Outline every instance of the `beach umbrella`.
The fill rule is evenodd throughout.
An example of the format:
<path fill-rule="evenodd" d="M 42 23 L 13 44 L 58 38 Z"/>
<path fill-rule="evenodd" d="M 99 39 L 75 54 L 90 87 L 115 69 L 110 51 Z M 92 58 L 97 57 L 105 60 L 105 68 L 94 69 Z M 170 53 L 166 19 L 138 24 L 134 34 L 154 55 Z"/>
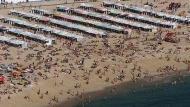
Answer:
<path fill-rule="evenodd" d="M 18 75 L 17 71 L 16 73 L 15 71 L 12 75 L 15 77 L 19 76 Z"/>
<path fill-rule="evenodd" d="M 23 81 L 21 80 L 20 79 L 18 84 L 20 85 L 23 85 Z"/>
<path fill-rule="evenodd" d="M 7 66 L 11 69 L 13 69 L 13 66 L 10 64 Z"/>
<path fill-rule="evenodd" d="M 12 76 L 11 75 L 10 80 L 13 80 L 14 78 L 14 76 Z"/>
<path fill-rule="evenodd" d="M 0 83 L 4 83 L 4 78 L 2 77 L 0 77 Z"/>
<path fill-rule="evenodd" d="M 16 70 L 20 71 L 21 69 L 21 67 L 16 67 Z"/>
<path fill-rule="evenodd" d="M 1 64 L 1 68 L 4 69 L 6 69 L 6 65 L 5 64 Z"/>
<path fill-rule="evenodd" d="M 29 72 L 32 73 L 35 71 L 31 69 Z"/>
<path fill-rule="evenodd" d="M 8 67 L 7 68 L 7 72 L 12 72 L 12 69 Z"/>
<path fill-rule="evenodd" d="M 4 77 L 4 74 L 2 73 L 0 73 L 0 77 Z"/>

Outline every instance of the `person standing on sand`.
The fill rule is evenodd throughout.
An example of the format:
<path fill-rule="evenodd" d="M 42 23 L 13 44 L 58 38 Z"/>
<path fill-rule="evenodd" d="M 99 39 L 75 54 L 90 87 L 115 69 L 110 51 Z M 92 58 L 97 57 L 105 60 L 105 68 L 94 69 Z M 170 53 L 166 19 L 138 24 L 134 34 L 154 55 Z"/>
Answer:
<path fill-rule="evenodd" d="M 5 6 L 7 9 L 8 2 L 5 2 Z"/>
<path fill-rule="evenodd" d="M 62 82 L 59 84 L 63 85 L 63 79 Z"/>
<path fill-rule="evenodd" d="M 49 105 L 51 105 L 51 101 L 53 100 L 50 100 Z"/>
<path fill-rule="evenodd" d="M 39 4 L 39 8 L 41 8 L 41 4 Z"/>
<path fill-rule="evenodd" d="M 23 11 L 25 8 L 25 6 L 23 6 Z"/>
<path fill-rule="evenodd" d="M 63 94 L 62 89 L 60 93 L 62 95 Z"/>
<path fill-rule="evenodd" d="M 37 93 L 39 96 L 40 92 L 40 88 Z"/>
<path fill-rule="evenodd" d="M 47 90 L 45 94 L 48 95 L 48 91 Z"/>
<path fill-rule="evenodd" d="M 41 99 L 43 99 L 43 94 L 42 92 Z"/>
<path fill-rule="evenodd" d="M 11 98 L 9 94 L 8 99 L 10 99 Z"/>
<path fill-rule="evenodd" d="M 32 8 L 32 5 L 30 4 L 29 8 Z"/>

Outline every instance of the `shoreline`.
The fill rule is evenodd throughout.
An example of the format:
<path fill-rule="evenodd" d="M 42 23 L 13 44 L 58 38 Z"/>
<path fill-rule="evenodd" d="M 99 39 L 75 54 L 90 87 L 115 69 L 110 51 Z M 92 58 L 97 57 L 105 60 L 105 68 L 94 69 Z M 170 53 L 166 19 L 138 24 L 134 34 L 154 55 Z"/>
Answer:
<path fill-rule="evenodd" d="M 69 100 L 70 101 L 65 101 L 57 105 L 57 107 L 74 107 L 80 103 L 84 103 L 85 105 L 85 102 L 88 103 L 88 101 L 87 99 L 90 94 L 91 102 L 93 102 L 93 100 L 104 100 L 104 97 L 114 97 L 112 96 L 128 92 L 132 93 L 133 91 L 133 89 L 138 89 L 142 88 L 141 85 L 142 83 L 143 85 L 143 87 L 150 87 L 154 85 L 152 84 L 161 85 L 166 83 L 171 84 L 171 82 L 177 79 L 177 78 L 174 79 L 173 77 L 178 77 L 190 76 L 190 72 L 185 70 L 180 70 L 181 74 L 179 74 L 175 72 L 173 72 L 169 75 L 170 74 L 165 74 L 164 77 L 160 77 L 159 75 L 154 75 L 150 77 L 158 77 L 153 81 L 147 82 L 145 81 L 149 78 L 141 78 L 139 81 L 135 82 L 131 81 L 126 81 L 119 83 L 116 84 L 111 86 L 102 87 L 102 88 L 103 89 L 94 91 L 90 91 L 86 93 L 85 92 L 84 99 L 83 99 L 78 100 L 78 98 L 76 97 Z M 113 90 L 113 86 L 116 86 L 117 88 L 117 90 L 112 93 L 111 92 L 112 88 Z M 167 82 L 163 82 L 164 78 L 166 78 L 166 76 L 168 80 Z M 90 88 L 94 88 L 96 87 L 92 87 Z M 169 76 L 169 80 L 168 78 Z M 186 74 L 188 75 L 185 75 Z M 76 99 L 77 98 L 77 101 Z"/>

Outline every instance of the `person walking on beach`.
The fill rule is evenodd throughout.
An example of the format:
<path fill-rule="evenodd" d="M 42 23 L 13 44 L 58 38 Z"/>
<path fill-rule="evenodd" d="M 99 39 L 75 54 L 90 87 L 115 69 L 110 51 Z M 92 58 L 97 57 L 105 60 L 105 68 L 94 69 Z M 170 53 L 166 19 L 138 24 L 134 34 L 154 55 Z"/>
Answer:
<path fill-rule="evenodd" d="M 63 79 L 60 84 L 63 85 Z"/>
<path fill-rule="evenodd" d="M 106 97 L 104 97 L 104 102 L 106 99 Z"/>
<path fill-rule="evenodd" d="M 40 92 L 40 88 L 37 93 L 39 96 Z"/>
<path fill-rule="evenodd" d="M 62 89 L 60 93 L 62 95 L 63 94 Z"/>
<path fill-rule="evenodd" d="M 41 99 L 43 99 L 43 94 L 42 92 Z"/>
<path fill-rule="evenodd" d="M 48 95 L 48 91 L 47 90 L 45 94 Z"/>
<path fill-rule="evenodd" d="M 50 100 L 49 105 L 51 105 L 51 101 L 53 100 Z"/>
<path fill-rule="evenodd" d="M 136 90 L 134 88 L 133 93 L 136 93 Z"/>

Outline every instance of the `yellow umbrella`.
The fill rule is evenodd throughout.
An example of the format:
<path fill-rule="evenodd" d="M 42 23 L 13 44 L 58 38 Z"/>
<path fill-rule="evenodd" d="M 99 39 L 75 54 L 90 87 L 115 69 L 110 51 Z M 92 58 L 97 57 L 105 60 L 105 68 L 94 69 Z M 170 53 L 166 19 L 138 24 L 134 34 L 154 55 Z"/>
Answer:
<path fill-rule="evenodd" d="M 17 70 L 21 70 L 21 67 L 17 67 Z"/>

